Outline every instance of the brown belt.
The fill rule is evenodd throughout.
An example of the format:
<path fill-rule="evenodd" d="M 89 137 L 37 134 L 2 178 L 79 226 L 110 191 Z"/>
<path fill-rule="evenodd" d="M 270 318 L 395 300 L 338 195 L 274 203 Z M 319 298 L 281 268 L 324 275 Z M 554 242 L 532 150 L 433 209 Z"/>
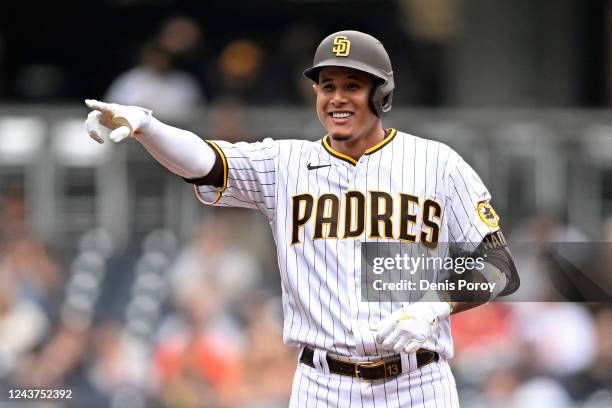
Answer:
<path fill-rule="evenodd" d="M 326 359 L 331 373 L 355 377 L 362 380 L 374 381 L 396 376 L 402 373 L 402 365 L 400 356 L 394 356 L 383 360 L 379 360 L 368 362 L 353 363 L 337 359 L 327 356 Z M 418 368 L 439 360 L 439 354 L 433 351 L 422 349 L 416 351 L 416 360 Z M 314 368 L 314 350 L 308 347 L 304 347 L 300 357 L 300 362 Z"/>

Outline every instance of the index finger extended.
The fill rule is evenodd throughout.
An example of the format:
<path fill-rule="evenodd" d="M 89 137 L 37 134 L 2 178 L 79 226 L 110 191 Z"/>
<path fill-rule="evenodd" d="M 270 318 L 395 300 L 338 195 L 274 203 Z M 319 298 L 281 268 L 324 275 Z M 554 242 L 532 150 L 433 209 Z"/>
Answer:
<path fill-rule="evenodd" d="M 92 99 L 86 99 L 85 102 L 88 107 L 94 110 L 101 111 L 99 112 L 108 113 L 106 112 L 112 113 L 113 109 L 112 104 L 107 103 Z"/>

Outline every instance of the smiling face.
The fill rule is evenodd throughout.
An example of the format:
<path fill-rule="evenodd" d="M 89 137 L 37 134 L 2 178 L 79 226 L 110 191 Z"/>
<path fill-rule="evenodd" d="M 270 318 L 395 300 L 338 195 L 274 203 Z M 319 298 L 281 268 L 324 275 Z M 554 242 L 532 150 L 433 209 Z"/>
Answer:
<path fill-rule="evenodd" d="M 380 118 L 373 113 L 369 105 L 369 98 L 371 90 L 374 84 L 371 76 L 353 69 L 341 67 L 325 67 L 320 70 L 318 84 L 312 85 L 317 96 L 316 105 L 318 117 L 332 139 L 338 142 L 353 142 L 361 140 L 376 139 L 382 133 L 382 126 Z"/>

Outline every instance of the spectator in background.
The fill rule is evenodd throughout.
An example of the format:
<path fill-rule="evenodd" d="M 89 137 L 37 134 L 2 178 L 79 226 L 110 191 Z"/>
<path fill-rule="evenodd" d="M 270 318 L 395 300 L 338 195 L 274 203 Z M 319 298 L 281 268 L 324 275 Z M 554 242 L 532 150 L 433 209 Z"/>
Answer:
<path fill-rule="evenodd" d="M 18 289 L 14 276 L 0 272 L 0 384 L 3 379 L 9 377 L 19 364 L 21 358 L 29 352 L 42 341 L 48 329 L 49 321 L 40 307 Z"/>
<path fill-rule="evenodd" d="M 15 374 L 14 383 L 19 386 L 27 388 L 47 388 L 54 387 L 66 389 L 66 385 L 72 375 L 78 372 L 80 366 L 85 359 L 87 351 L 87 341 L 88 331 L 74 328 L 66 324 L 59 324 L 52 335 L 47 339 L 42 348 L 31 353 L 22 360 Z"/>
<path fill-rule="evenodd" d="M 310 21 L 304 21 L 289 26 L 281 36 L 275 52 L 269 56 L 268 71 L 269 76 L 280 82 L 275 87 L 287 93 L 286 99 L 296 104 L 308 106 L 313 106 L 316 98 L 312 88 L 312 82 L 302 75 L 304 67 L 311 65 L 317 42 L 326 34 L 321 29 Z"/>
<path fill-rule="evenodd" d="M 154 362 L 157 393 L 168 406 L 196 407 L 205 406 L 216 406 L 233 398 L 232 394 L 241 381 L 242 367 L 239 344 L 240 332 L 236 330 L 236 324 L 227 312 L 228 304 L 223 291 L 218 287 L 205 281 L 195 281 L 183 290 L 177 302 L 178 312 L 168 317 L 162 325 L 159 342 L 154 354 Z"/>
<path fill-rule="evenodd" d="M 279 85 L 279 80 L 282 84 L 282 79 L 269 75 L 260 75 L 274 68 L 269 66 L 270 62 L 265 50 L 261 45 L 253 40 L 244 38 L 231 41 L 225 46 L 217 59 L 216 65 L 211 74 L 211 84 L 214 80 L 213 93 L 215 100 L 235 99 L 244 104 L 270 105 L 287 103 L 290 99 L 285 88 Z"/>
<path fill-rule="evenodd" d="M 134 390 L 143 390 L 150 384 L 146 383 L 150 378 L 148 370 L 148 362 L 144 359 L 142 346 L 125 334 L 120 322 L 110 319 L 105 319 L 96 323 L 90 331 L 92 341 L 88 343 L 88 361 L 87 368 L 89 381 L 99 393 L 109 395 L 115 394 L 126 388 L 130 388 Z"/>
<path fill-rule="evenodd" d="M 234 143 L 241 141 L 251 142 L 255 140 L 254 134 L 250 133 L 245 124 L 244 104 L 238 99 L 228 97 L 217 101 L 210 112 L 210 124 L 208 133 L 217 135 L 227 141 Z"/>
<path fill-rule="evenodd" d="M 2 226 L 0 230 L 0 275 L 7 275 L 14 283 L 17 291 L 43 306 L 49 312 L 57 297 L 60 284 L 60 278 L 56 262 L 38 239 L 28 231 L 26 223 L 26 210 L 24 194 L 22 188 L 14 186 L 8 189 L 4 196 L 2 212 L 0 216 L 0 222 Z"/>
<path fill-rule="evenodd" d="M 536 374 L 561 376 L 579 372 L 589 366 L 594 359 L 597 346 L 593 319 L 590 313 L 581 303 L 564 303 L 548 302 L 528 303 L 522 302 L 514 304 L 515 314 L 519 329 L 522 335 L 521 349 L 520 353 L 524 370 Z M 566 335 L 571 332 L 571 336 Z"/>
<path fill-rule="evenodd" d="M 292 377 L 295 370 L 296 352 L 282 345 L 282 320 L 281 299 L 268 291 L 258 291 L 253 294 L 242 305 L 243 314 L 246 320 L 246 334 L 248 349 L 243 352 L 245 366 L 242 385 L 237 391 L 236 400 L 241 402 L 237 405 L 246 408 L 277 408 L 286 407 L 289 402 L 292 383 Z"/>
<path fill-rule="evenodd" d="M 591 365 L 581 372 L 571 376 L 566 377 L 564 382 L 567 388 L 575 400 L 588 402 L 587 406 L 612 406 L 612 310 L 609 306 L 599 310 L 595 316 L 596 349 L 595 355 Z"/>
<path fill-rule="evenodd" d="M 244 294 L 256 286 L 261 275 L 258 261 L 253 254 L 240 245 L 238 239 L 232 232 L 248 234 L 247 225 L 243 231 L 229 225 L 239 225 L 235 219 L 229 220 L 232 216 L 242 217 L 231 211 L 220 211 L 200 224 L 192 244 L 186 247 L 179 255 L 174 265 L 169 271 L 168 276 L 170 280 L 173 299 L 180 304 L 181 298 L 194 285 L 201 283 L 214 284 L 223 296 L 223 300 L 230 302 L 240 301 Z"/>
<path fill-rule="evenodd" d="M 205 40 L 202 34 L 202 30 L 199 24 L 191 18 L 187 16 L 174 16 L 165 21 L 160 30 L 158 37 L 159 44 L 170 54 L 177 68 L 183 69 L 196 77 L 207 96 L 209 93 L 210 85 L 207 78 L 209 67 L 209 61 L 213 60 L 209 54 Z"/>
<path fill-rule="evenodd" d="M 404 50 L 410 51 L 399 53 L 401 66 L 408 68 L 396 81 L 402 85 L 402 93 L 394 103 L 434 106 L 440 106 L 448 101 L 449 86 L 444 82 L 448 76 L 444 69 L 449 65 L 449 58 L 453 43 L 459 36 L 461 19 L 459 1 L 455 0 L 400 0 L 396 2 L 398 7 L 396 24 L 405 36 L 402 40 Z"/>
<path fill-rule="evenodd" d="M 250 103 L 256 99 L 260 90 L 258 85 L 264 60 L 264 50 L 255 42 L 248 39 L 239 39 L 231 42 L 225 46 L 217 60 L 217 72 L 213 75 L 218 78 L 215 89 L 215 95 L 216 99 L 232 97 L 246 103 Z"/>
<path fill-rule="evenodd" d="M 189 59 L 193 57 L 200 45 L 202 37 L 201 28 L 195 21 L 188 17 L 182 16 L 174 17 L 165 22 L 161 29 L 158 37 L 159 43 L 165 50 L 177 59 Z"/>
<path fill-rule="evenodd" d="M 204 102 L 204 96 L 197 80 L 190 74 L 175 68 L 172 54 L 157 41 L 151 41 L 144 44 L 140 53 L 140 64 L 122 74 L 114 80 L 106 94 L 105 99 L 111 102 L 129 105 L 136 105 L 146 107 L 153 110 L 158 115 L 170 121 L 182 121 L 190 119 L 198 106 Z"/>
<path fill-rule="evenodd" d="M 510 343 L 515 341 L 516 333 L 513 332 L 513 320 L 510 309 L 505 303 L 499 302 L 485 305 L 475 313 L 460 314 L 452 317 L 453 332 L 455 352 L 457 353 L 456 360 L 459 364 L 464 363 L 469 367 L 474 359 L 483 357 L 482 353 L 487 351 L 488 347 L 499 351 L 508 347 Z M 484 327 L 482 323 L 484 321 L 488 322 Z"/>
<path fill-rule="evenodd" d="M 572 408 L 574 405 L 567 392 L 558 381 L 552 378 L 542 377 L 538 377 L 529 380 L 519 385 L 512 395 L 512 408 L 539 408 L 544 407 L 567 408 Z"/>

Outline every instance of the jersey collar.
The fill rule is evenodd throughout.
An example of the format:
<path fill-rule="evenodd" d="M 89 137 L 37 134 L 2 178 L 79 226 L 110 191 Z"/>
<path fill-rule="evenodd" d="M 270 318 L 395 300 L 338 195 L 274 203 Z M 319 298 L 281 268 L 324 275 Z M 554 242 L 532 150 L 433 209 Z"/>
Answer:
<path fill-rule="evenodd" d="M 325 149 L 330 154 L 335 157 L 345 161 L 353 165 L 357 165 L 357 161 L 351 157 L 337 151 L 333 149 L 329 141 L 329 133 L 322 138 L 322 144 Z M 369 155 L 381 149 L 390 142 L 394 138 L 397 133 L 397 130 L 393 128 L 388 128 L 389 133 L 382 141 L 375 145 L 367 149 L 364 153 L 365 155 Z"/>

